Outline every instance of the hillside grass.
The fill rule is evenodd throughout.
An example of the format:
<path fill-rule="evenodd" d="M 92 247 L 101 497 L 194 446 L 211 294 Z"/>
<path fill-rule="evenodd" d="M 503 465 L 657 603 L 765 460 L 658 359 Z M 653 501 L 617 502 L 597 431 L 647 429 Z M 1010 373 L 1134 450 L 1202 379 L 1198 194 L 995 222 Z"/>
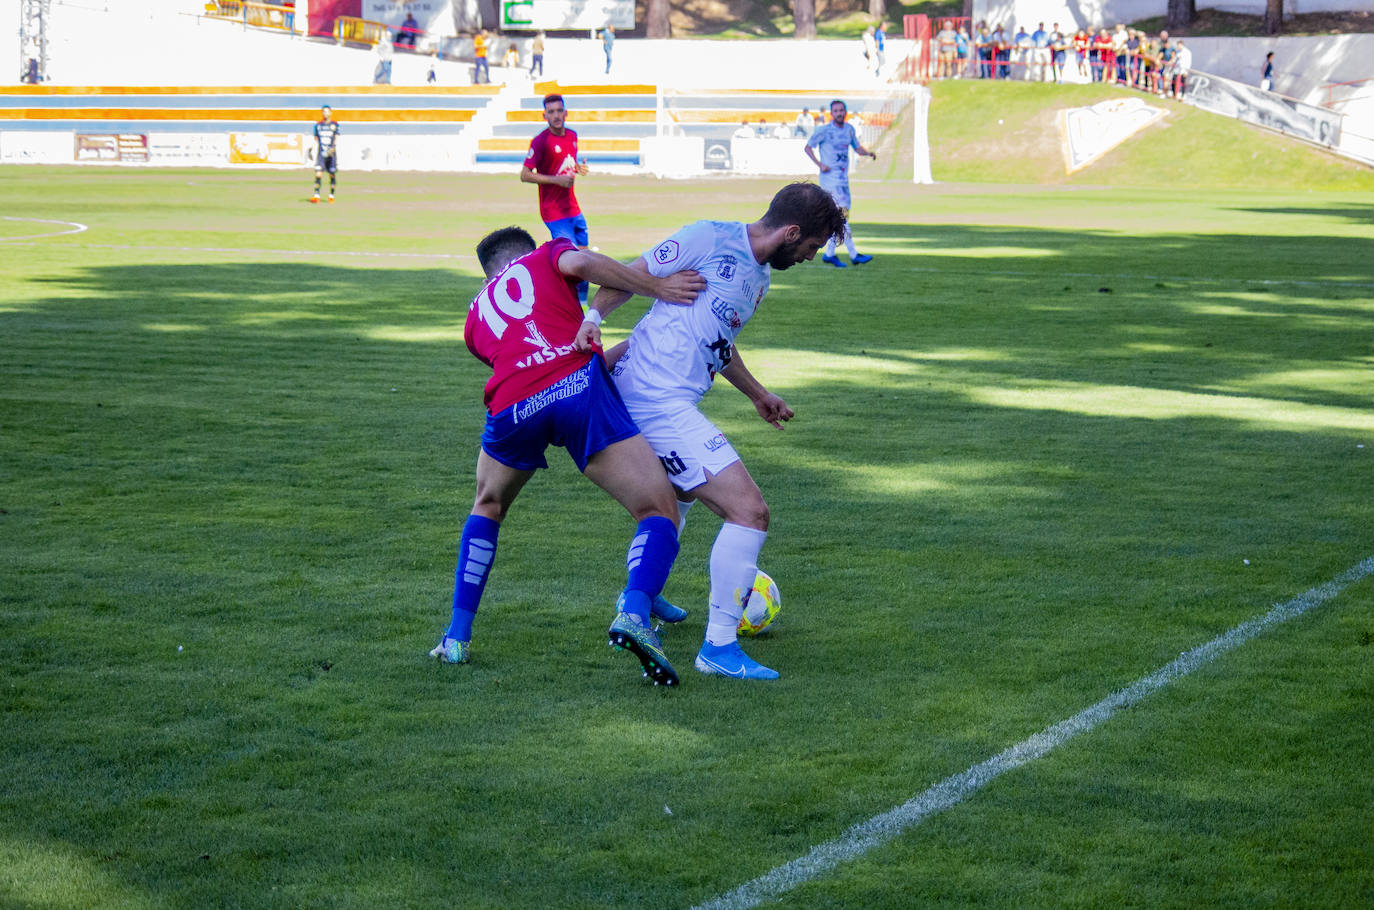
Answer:
<path fill-rule="evenodd" d="M 933 174 L 938 181 L 1078 186 L 1136 186 L 1219 187 L 1347 192 L 1374 192 L 1374 169 L 1282 135 L 1177 102 L 1110 86 L 1037 84 L 1011 81 L 948 80 L 933 82 L 929 130 Z M 1087 106 L 1106 99 L 1133 97 L 1169 111 L 1167 117 L 1132 137 L 1091 166 L 1066 176 L 1062 146 L 1061 112 L 1072 107 Z"/>

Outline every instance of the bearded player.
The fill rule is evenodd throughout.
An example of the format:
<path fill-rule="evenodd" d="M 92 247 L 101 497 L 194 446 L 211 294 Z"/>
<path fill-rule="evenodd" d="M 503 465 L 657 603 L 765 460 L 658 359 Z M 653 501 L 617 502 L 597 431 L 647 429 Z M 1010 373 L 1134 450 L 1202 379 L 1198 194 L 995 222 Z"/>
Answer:
<path fill-rule="evenodd" d="M 830 107 L 831 121 L 815 130 L 805 146 L 805 153 L 819 169 L 819 184 L 829 192 L 844 215 L 845 223 L 842 238 L 852 264 L 858 265 L 871 261 L 873 256 L 857 253 L 848 223 L 851 201 L 849 182 L 849 153 L 852 148 L 860 155 L 876 159 L 876 155 L 861 144 L 853 125 L 847 122 L 847 105 L 841 100 L 833 100 Z M 844 268 L 845 264 L 835 254 L 835 239 L 831 237 L 821 260 L 837 268 Z"/>
<path fill-rule="evenodd" d="M 795 413 L 749 372 L 734 342 L 762 302 L 773 272 L 813 258 L 822 245 L 845 229 L 844 216 L 828 192 L 812 183 L 794 183 L 777 192 L 763 217 L 752 223 L 701 221 L 683 228 L 630 265 L 639 272 L 662 277 L 686 268 L 700 274 L 708 283 L 689 306 L 658 299 L 634 329 L 629 341 L 608 353 L 617 387 L 632 417 L 659 458 L 678 491 L 680 518 L 697 499 L 724 521 L 710 552 L 709 613 L 705 638 L 694 663 L 701 673 L 745 679 L 776 679 L 780 674 L 745 655 L 736 636 L 745 605 L 738 594 L 752 589 L 769 523 L 769 510 L 759 488 L 725 436 L 697 407 L 719 373 L 749 398 L 761 418 L 778 428 Z M 602 286 L 576 336 L 579 349 L 592 350 L 600 345 L 600 320 L 629 298 L 629 293 Z"/>
<path fill-rule="evenodd" d="M 541 218 L 548 228 L 553 239 L 566 238 L 582 249 L 589 245 L 588 227 L 574 193 L 575 177 L 588 174 L 588 166 L 578 159 L 578 133 L 566 127 L 567 112 L 562 94 L 548 94 L 543 99 L 543 116 L 548 127 L 532 139 L 520 175 L 521 182 L 537 184 Z M 588 295 L 588 284 L 584 282 L 578 286 L 578 300 L 585 306 Z"/>

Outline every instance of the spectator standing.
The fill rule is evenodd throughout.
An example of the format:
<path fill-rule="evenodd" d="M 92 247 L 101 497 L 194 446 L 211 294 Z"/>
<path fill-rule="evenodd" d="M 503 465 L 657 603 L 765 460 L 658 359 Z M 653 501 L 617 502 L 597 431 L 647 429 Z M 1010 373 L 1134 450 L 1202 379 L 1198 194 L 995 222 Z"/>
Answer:
<path fill-rule="evenodd" d="M 519 52 L 514 41 L 510 41 L 507 46 L 506 52 L 503 59 L 503 66 L 510 68 L 517 68 L 520 66 L 519 61 Z"/>
<path fill-rule="evenodd" d="M 954 78 L 961 78 L 962 73 L 968 70 L 971 49 L 970 47 L 971 41 L 968 31 L 965 27 L 961 26 L 957 29 L 956 63 Z"/>
<path fill-rule="evenodd" d="M 1068 46 L 1066 37 L 1059 27 L 1058 23 L 1054 23 L 1050 35 L 1050 45 L 1052 56 L 1053 79 L 1057 83 L 1062 83 L 1063 71 L 1066 63 Z"/>
<path fill-rule="evenodd" d="M 611 70 L 613 46 L 615 38 L 614 28 L 608 24 L 602 31 L 602 42 L 606 60 L 605 73 L 609 74 Z"/>
<path fill-rule="evenodd" d="M 1191 68 L 1192 56 L 1191 49 L 1187 48 L 1183 40 L 1179 38 L 1176 43 L 1174 58 L 1174 77 L 1171 96 L 1182 101 L 1186 86 L 1186 81 Z"/>
<path fill-rule="evenodd" d="M 1127 81 L 1127 52 L 1128 34 L 1124 25 L 1118 24 L 1112 35 L 1112 50 L 1115 61 L 1115 81 L 1124 85 Z"/>
<path fill-rule="evenodd" d="M 1167 32 L 1161 32 L 1160 44 L 1158 53 L 1159 59 L 1159 77 L 1156 90 L 1157 94 L 1162 97 L 1170 90 L 1174 72 L 1174 49 L 1170 42 Z"/>
<path fill-rule="evenodd" d="M 1266 91 L 1273 91 L 1273 87 L 1275 75 L 1274 58 L 1274 52 L 1267 52 L 1262 71 L 1262 77 L 1260 83 L 1260 87 Z"/>
<path fill-rule="evenodd" d="M 1004 25 L 999 24 L 994 31 L 995 51 L 995 57 L 997 62 L 995 78 L 1005 80 L 1010 77 L 1011 38 L 1008 34 Z"/>
<path fill-rule="evenodd" d="M 1115 80 L 1115 61 L 1112 49 L 1112 38 L 1104 26 L 1093 39 L 1092 55 L 1094 59 L 1092 65 L 1095 82 L 1109 83 Z"/>
<path fill-rule="evenodd" d="M 475 62 L 473 84 L 490 83 L 489 63 L 488 59 L 489 41 L 486 31 L 480 29 L 474 36 L 474 56 Z"/>
<path fill-rule="evenodd" d="M 1081 77 L 1090 78 L 1089 61 L 1089 53 L 1092 40 L 1084 29 L 1079 29 L 1073 37 L 1072 44 L 1077 60 L 1078 73 Z"/>
<path fill-rule="evenodd" d="M 885 45 L 886 35 L 883 23 L 879 22 L 875 28 L 874 32 L 874 36 L 877 58 L 877 69 L 874 73 L 880 75 L 882 69 L 885 65 Z"/>
<path fill-rule="evenodd" d="M 1020 26 L 1013 40 L 1015 48 L 1016 64 L 1020 68 L 1017 77 L 1027 81 L 1030 77 L 1030 71 L 1031 57 L 1034 45 L 1030 35 L 1023 26 Z"/>
<path fill-rule="evenodd" d="M 539 77 L 543 78 L 543 61 L 545 45 L 545 32 L 541 30 L 536 35 L 531 44 L 532 60 L 530 71 L 530 75 L 533 77 L 537 68 Z"/>
<path fill-rule="evenodd" d="M 949 78 L 954 71 L 958 45 L 958 36 L 952 20 L 944 20 L 942 29 L 936 34 L 935 40 L 937 55 L 937 63 L 936 78 L 942 79 Z"/>
<path fill-rule="evenodd" d="M 992 34 L 985 22 L 978 27 L 978 31 L 973 40 L 974 48 L 979 60 L 979 66 L 978 79 L 993 79 L 993 66 L 992 62 L 994 51 L 994 43 Z"/>
<path fill-rule="evenodd" d="M 426 80 L 427 84 L 433 84 L 437 82 L 437 68 L 438 50 L 437 47 L 431 51 L 429 65 Z"/>
<path fill-rule="evenodd" d="M 794 135 L 808 139 L 814 130 L 816 125 L 815 117 L 811 113 L 808 107 L 804 107 L 803 110 L 797 117 L 794 124 Z"/>
<path fill-rule="evenodd" d="M 1139 87 L 1140 81 L 1140 62 L 1141 32 L 1134 29 L 1129 29 L 1126 43 L 1125 54 L 1127 73 L 1126 78 L 1127 84 L 1134 88 Z"/>
<path fill-rule="evenodd" d="M 391 84 L 392 78 L 392 61 L 394 49 L 389 30 L 383 29 L 380 37 L 375 47 L 378 63 L 374 75 L 374 84 Z"/>
<path fill-rule="evenodd" d="M 862 50 L 865 62 L 865 70 L 876 72 L 877 64 L 877 53 L 873 27 L 870 26 L 866 28 L 861 37 Z"/>
<path fill-rule="evenodd" d="M 1045 29 L 1045 23 L 1039 22 L 1036 31 L 1031 34 L 1032 49 L 1028 77 L 1032 81 L 1046 81 L 1049 77 L 1050 55 L 1050 35 Z"/>

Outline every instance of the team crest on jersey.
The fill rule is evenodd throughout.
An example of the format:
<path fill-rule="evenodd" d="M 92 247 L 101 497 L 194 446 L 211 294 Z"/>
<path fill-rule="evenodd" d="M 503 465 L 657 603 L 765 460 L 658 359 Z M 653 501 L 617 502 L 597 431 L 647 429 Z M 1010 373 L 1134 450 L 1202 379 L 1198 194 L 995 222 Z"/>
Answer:
<path fill-rule="evenodd" d="M 673 261 L 678 257 L 679 251 L 678 243 L 674 240 L 667 240 L 654 251 L 654 259 L 660 264 L 666 264 Z"/>
<path fill-rule="evenodd" d="M 734 256 L 726 254 L 721 257 L 717 271 L 718 276 L 726 281 L 732 280 L 736 272 L 737 266 L 737 261 Z"/>
<path fill-rule="evenodd" d="M 734 330 L 738 330 L 742 325 L 742 321 L 736 309 L 727 302 L 718 297 L 713 299 L 711 310 L 715 314 L 722 324 Z"/>

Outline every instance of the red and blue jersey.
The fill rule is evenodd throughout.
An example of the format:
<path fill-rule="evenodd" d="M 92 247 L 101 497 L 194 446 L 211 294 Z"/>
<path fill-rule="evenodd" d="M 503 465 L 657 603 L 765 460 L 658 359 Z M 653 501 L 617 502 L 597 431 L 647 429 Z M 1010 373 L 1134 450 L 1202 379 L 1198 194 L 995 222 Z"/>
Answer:
<path fill-rule="evenodd" d="M 532 139 L 524 164 L 536 173 L 546 175 L 576 175 L 577 163 L 578 139 L 575 131 L 565 128 L 563 135 L 556 136 L 546 128 Z M 548 223 L 579 215 L 581 211 L 572 188 L 554 185 L 538 184 L 538 190 L 541 220 Z"/>
<path fill-rule="evenodd" d="M 513 261 L 484 287 L 470 305 L 465 325 L 464 339 L 471 353 L 494 370 L 484 389 L 484 402 L 492 415 L 539 392 L 584 366 L 595 355 L 576 351 L 572 344 L 584 317 L 575 288 L 581 279 L 565 276 L 558 270 L 558 260 L 564 253 L 577 250 L 575 244 L 565 239 L 556 239 Z"/>

